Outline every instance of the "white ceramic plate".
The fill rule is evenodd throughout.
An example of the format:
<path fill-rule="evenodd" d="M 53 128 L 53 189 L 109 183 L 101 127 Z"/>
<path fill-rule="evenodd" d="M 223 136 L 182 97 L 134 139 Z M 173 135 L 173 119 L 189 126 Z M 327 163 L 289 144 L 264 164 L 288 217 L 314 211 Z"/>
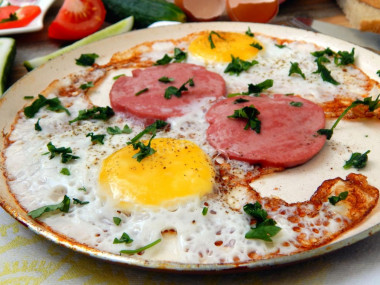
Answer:
<path fill-rule="evenodd" d="M 33 32 L 41 30 L 43 27 L 43 20 L 46 13 L 49 8 L 54 1 L 55 0 L 38 0 L 34 1 L 7 1 L 12 3 L 15 5 L 18 3 L 26 2 L 25 5 L 36 5 L 40 6 L 41 10 L 41 13 L 28 25 L 24 27 L 8 29 L 0 29 L 0 36 L 16 34 Z M 20 6 L 22 6 L 21 3 Z"/>
<path fill-rule="evenodd" d="M 93 52 L 100 55 L 99 64 L 107 63 L 113 53 L 127 49 L 146 41 L 173 38 L 179 38 L 193 32 L 205 30 L 219 30 L 244 32 L 249 24 L 251 30 L 276 37 L 313 42 L 323 47 L 329 47 L 334 50 L 350 50 L 355 46 L 356 62 L 359 67 L 372 78 L 376 80 L 376 72 L 380 65 L 380 57 L 367 50 L 340 40 L 319 34 L 287 27 L 264 24 L 259 24 L 231 22 L 215 22 L 211 23 L 195 23 L 140 30 L 99 41 L 77 49 L 52 60 L 44 65 L 34 70 L 13 85 L 0 101 L 0 112 L 2 116 L 0 127 L 5 133 L 9 132 L 11 125 L 16 114 L 25 104 L 24 96 L 36 95 L 41 91 L 51 82 L 68 74 L 83 69 L 75 64 L 75 59 L 83 53 Z M 36 221 L 30 218 L 19 206 L 7 188 L 6 180 L 3 176 L 0 180 L 0 204 L 8 213 L 35 232 L 56 243 L 88 255 L 105 260 L 122 264 L 148 268 L 178 271 L 208 271 L 231 270 L 256 270 L 300 261 L 309 258 L 318 256 L 346 246 L 367 237 L 380 230 L 380 206 L 376 207 L 370 215 L 359 225 L 346 233 L 332 243 L 322 247 L 295 255 L 265 260 L 254 261 L 237 265 L 231 264 L 187 264 L 137 259 L 132 256 L 122 256 L 96 250 L 67 240 L 43 227 Z M 374 138 L 379 141 L 376 148 L 370 150 L 375 153 L 380 151 L 380 135 Z M 371 157 L 377 164 L 380 159 L 380 155 Z M 372 186 L 380 188 L 379 177 Z"/>

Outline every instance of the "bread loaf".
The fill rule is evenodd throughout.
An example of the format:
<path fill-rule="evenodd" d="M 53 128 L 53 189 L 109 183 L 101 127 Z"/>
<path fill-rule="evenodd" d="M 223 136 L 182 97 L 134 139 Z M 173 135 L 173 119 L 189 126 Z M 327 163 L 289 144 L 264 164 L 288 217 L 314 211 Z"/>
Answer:
<path fill-rule="evenodd" d="M 373 32 L 380 33 L 380 0 L 337 0 L 338 5 L 341 7 L 344 13 L 352 26 L 363 31 L 369 31 Z"/>

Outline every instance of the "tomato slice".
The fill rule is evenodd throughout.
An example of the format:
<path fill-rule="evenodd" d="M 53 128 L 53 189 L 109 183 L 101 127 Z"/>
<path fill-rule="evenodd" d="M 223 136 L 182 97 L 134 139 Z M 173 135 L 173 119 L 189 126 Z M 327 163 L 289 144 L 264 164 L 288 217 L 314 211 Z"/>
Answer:
<path fill-rule="evenodd" d="M 8 6 L 0 7 L 0 29 L 5 29 L 25 27 L 37 17 L 41 12 L 40 6 L 32 5 L 20 7 L 18 6 Z M 16 15 L 15 19 L 11 18 L 12 13 Z"/>
<path fill-rule="evenodd" d="M 49 37 L 56 39 L 67 40 L 76 40 L 87 36 L 98 30 L 104 22 L 106 11 L 101 0 L 65 0 L 55 19 L 49 27 L 48 32 Z"/>

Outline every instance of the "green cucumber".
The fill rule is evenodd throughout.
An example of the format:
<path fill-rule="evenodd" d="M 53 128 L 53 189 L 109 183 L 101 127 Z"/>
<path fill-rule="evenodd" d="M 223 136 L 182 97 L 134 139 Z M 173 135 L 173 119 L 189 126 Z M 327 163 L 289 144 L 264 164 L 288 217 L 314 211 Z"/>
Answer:
<path fill-rule="evenodd" d="M 7 87 L 8 79 L 9 74 L 10 74 L 13 63 L 15 58 L 16 50 L 15 40 L 13 38 L 1 37 L 0 38 L 0 81 L 1 79 L 0 88 L 0 96 L 3 94 Z"/>
<path fill-rule="evenodd" d="M 64 53 L 72 50 L 76 48 L 96 41 L 102 39 L 129 31 L 132 29 L 134 20 L 133 17 L 129 17 L 116 23 L 90 35 L 65 47 L 47 55 L 35 58 L 24 62 L 25 68 L 29 71 L 60 55 Z"/>
<path fill-rule="evenodd" d="M 182 10 L 177 6 L 164 0 L 103 0 L 103 2 L 107 12 L 106 16 L 106 20 L 110 22 L 114 22 L 126 17 L 130 16 L 134 16 L 136 28 L 144 28 L 155 22 L 160 21 L 171 21 L 186 22 L 186 16 Z"/>

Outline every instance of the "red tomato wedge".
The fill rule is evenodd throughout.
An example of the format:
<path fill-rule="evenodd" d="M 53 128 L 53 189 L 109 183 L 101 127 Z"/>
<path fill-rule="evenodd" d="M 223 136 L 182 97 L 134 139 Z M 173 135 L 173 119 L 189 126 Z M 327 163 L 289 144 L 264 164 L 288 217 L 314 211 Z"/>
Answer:
<path fill-rule="evenodd" d="M 37 17 L 41 12 L 40 7 L 35 5 L 24 6 L 22 7 L 10 5 L 8 6 L 0 7 L 0 29 L 5 29 L 25 27 Z"/>
<path fill-rule="evenodd" d="M 101 0 L 65 0 L 55 19 L 49 27 L 48 34 L 50 38 L 65 40 L 76 40 L 87 36 L 97 31 L 103 24 L 105 17 L 106 11 Z"/>

